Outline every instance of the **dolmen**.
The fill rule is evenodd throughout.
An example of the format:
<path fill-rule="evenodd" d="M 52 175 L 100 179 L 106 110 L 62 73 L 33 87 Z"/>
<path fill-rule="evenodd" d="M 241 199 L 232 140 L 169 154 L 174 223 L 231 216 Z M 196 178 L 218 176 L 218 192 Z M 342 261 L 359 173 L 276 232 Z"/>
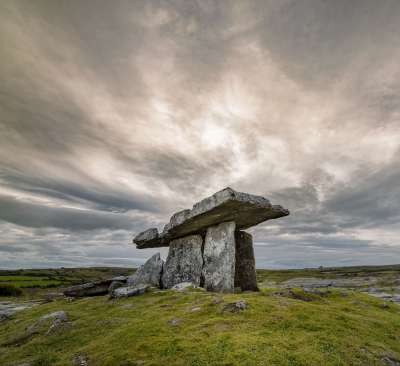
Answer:
<path fill-rule="evenodd" d="M 169 247 L 169 252 L 165 264 L 157 253 L 150 260 L 128 279 L 128 284 L 135 285 L 146 282 L 167 289 L 183 283 L 191 283 L 195 286 L 202 287 L 209 291 L 222 292 L 233 292 L 235 288 L 239 288 L 243 291 L 256 291 L 257 287 L 254 252 L 252 235 L 243 230 L 265 221 L 282 217 L 289 215 L 289 211 L 278 205 L 272 205 L 269 200 L 264 197 L 238 192 L 228 187 L 195 204 L 192 209 L 188 209 L 174 213 L 160 234 L 156 228 L 151 228 L 138 234 L 133 240 L 138 249 L 161 247 Z"/>

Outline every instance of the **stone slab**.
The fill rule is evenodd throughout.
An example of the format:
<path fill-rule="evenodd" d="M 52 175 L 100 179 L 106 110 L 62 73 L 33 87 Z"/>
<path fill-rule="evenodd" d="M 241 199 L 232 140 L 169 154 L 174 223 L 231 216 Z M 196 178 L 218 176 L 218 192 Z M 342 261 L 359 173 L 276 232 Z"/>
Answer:
<path fill-rule="evenodd" d="M 168 246 L 170 241 L 173 239 L 186 236 L 192 234 L 198 234 L 203 235 L 209 226 L 214 226 L 224 222 L 235 221 L 237 230 L 246 229 L 265 221 L 289 215 L 289 211 L 278 205 L 272 205 L 269 200 L 263 197 L 235 191 L 228 187 L 195 204 L 192 209 L 187 209 L 173 214 L 169 223 L 165 225 L 163 232 L 160 234 L 156 228 L 152 228 L 138 234 L 133 241 L 139 249 L 144 248 Z"/>
<path fill-rule="evenodd" d="M 127 285 L 131 287 L 147 284 L 156 287 L 160 287 L 161 276 L 162 274 L 164 263 L 160 256 L 160 253 L 156 253 L 151 257 L 141 266 L 138 269 L 135 273 L 127 278 Z"/>
<path fill-rule="evenodd" d="M 193 235 L 173 240 L 170 243 L 168 256 L 164 267 L 164 271 L 162 277 L 162 284 L 163 288 L 170 288 L 177 284 L 184 282 L 190 282 L 197 286 L 200 285 L 203 263 L 202 248 L 203 241 L 201 235 Z"/>
<path fill-rule="evenodd" d="M 235 222 L 231 221 L 214 226 L 208 228 L 205 239 L 203 256 L 204 260 L 203 272 L 204 282 L 204 288 L 209 291 L 222 292 L 233 292 L 234 288 L 235 270 Z"/>
<path fill-rule="evenodd" d="M 253 245 L 252 235 L 243 231 L 236 231 L 235 234 L 236 249 L 235 254 L 235 287 L 240 287 L 242 291 L 257 291 L 258 289 L 257 285 L 256 272 L 254 252 Z"/>

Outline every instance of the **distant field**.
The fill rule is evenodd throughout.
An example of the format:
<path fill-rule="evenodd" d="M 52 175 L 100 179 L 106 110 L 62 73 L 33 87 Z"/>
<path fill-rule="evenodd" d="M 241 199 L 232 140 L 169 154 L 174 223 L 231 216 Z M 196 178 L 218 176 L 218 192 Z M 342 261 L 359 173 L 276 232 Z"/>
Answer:
<path fill-rule="evenodd" d="M 95 267 L 93 268 L 72 268 L 50 269 L 8 270 L 0 270 L 0 285 L 12 285 L 20 288 L 35 289 L 40 289 L 51 288 L 76 284 L 113 277 L 119 275 L 125 275 L 133 273 L 135 269 L 119 268 L 109 268 Z"/>
<path fill-rule="evenodd" d="M 66 286 L 108 278 L 120 275 L 130 275 L 136 270 L 132 268 L 104 267 L 93 267 L 91 268 L 71 268 L 47 269 L 0 270 L 0 284 L 10 284 L 22 288 L 51 288 L 61 286 Z M 374 276 L 388 282 L 400 275 L 400 265 L 392 265 L 388 266 L 367 266 L 330 268 L 324 267 L 308 269 L 274 270 L 257 269 L 257 279 L 259 283 L 271 281 L 278 283 L 300 277 L 311 277 L 327 279 L 340 278 Z"/>

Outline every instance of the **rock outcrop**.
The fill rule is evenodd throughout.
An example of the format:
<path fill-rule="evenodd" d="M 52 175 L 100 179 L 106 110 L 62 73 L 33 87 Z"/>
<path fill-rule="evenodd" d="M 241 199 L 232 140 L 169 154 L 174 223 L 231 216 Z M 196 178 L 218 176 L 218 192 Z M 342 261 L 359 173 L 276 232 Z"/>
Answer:
<path fill-rule="evenodd" d="M 226 292 L 232 292 L 236 286 L 245 291 L 253 291 L 257 290 L 254 253 L 252 240 L 252 236 L 243 230 L 267 220 L 274 219 L 289 215 L 289 211 L 278 205 L 272 205 L 269 200 L 263 197 L 234 191 L 230 188 L 226 188 L 193 205 L 192 209 L 188 209 L 174 213 L 160 234 L 156 228 L 151 228 L 138 234 L 133 240 L 138 249 L 156 247 L 169 246 L 168 258 L 163 270 L 161 287 L 170 288 L 181 282 L 190 282 L 211 291 Z M 139 280 L 138 277 L 146 277 L 153 271 L 149 268 L 141 267 L 136 274 L 128 278 L 128 284 L 151 283 L 148 281 Z"/>
<path fill-rule="evenodd" d="M 145 264 L 138 268 L 138 270 L 132 275 L 127 278 L 127 286 L 136 286 L 145 284 L 157 287 L 161 286 L 160 285 L 161 276 L 163 271 L 164 262 L 161 258 L 159 253 L 155 253 L 151 258 L 147 260 Z"/>
<path fill-rule="evenodd" d="M 103 280 L 94 282 L 87 283 L 80 285 L 72 286 L 68 288 L 63 292 L 65 296 L 72 297 L 80 297 L 99 296 L 107 294 L 110 286 L 112 282 L 112 279 Z"/>
<path fill-rule="evenodd" d="M 193 235 L 171 241 L 170 246 L 169 253 L 164 267 L 164 271 L 162 277 L 162 288 L 170 288 L 177 284 L 184 282 L 190 282 L 197 286 L 200 286 L 203 265 L 202 246 L 202 237 L 198 235 Z"/>

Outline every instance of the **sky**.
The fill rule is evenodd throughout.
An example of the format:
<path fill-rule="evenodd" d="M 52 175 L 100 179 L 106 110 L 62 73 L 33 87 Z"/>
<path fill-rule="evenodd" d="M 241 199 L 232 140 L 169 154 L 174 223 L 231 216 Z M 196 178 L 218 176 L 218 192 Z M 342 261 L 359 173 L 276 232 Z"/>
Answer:
<path fill-rule="evenodd" d="M 258 268 L 291 268 L 400 263 L 400 2 L 396 0 L 281 0 L 211 1 L 169 0 L 159 1 L 1 0 L 0 11 L 0 268 L 107 266 L 138 266 L 159 249 L 137 250 L 131 241 L 135 234 L 150 227 L 162 228 L 172 214 L 228 186 L 239 191 L 262 195 L 290 210 L 290 217 L 268 221 L 249 230 L 253 235 Z M 165 257 L 168 249 L 162 247 L 161 254 Z"/>

